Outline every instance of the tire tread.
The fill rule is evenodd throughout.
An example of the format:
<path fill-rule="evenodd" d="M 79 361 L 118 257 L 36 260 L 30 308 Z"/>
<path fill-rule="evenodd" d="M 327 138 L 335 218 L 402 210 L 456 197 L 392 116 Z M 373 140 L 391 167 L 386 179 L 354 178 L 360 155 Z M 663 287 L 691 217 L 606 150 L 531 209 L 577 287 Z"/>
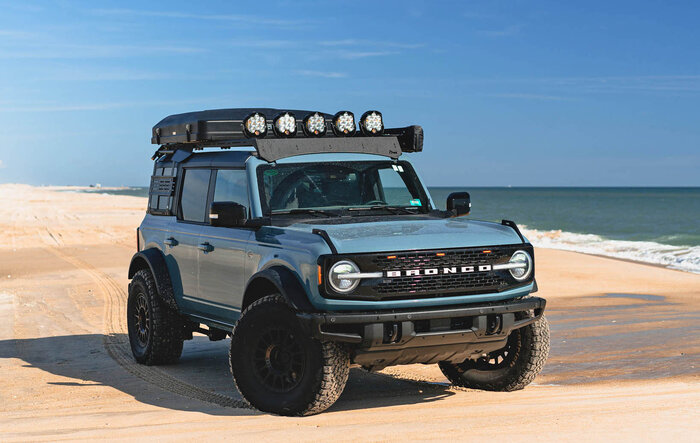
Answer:
<path fill-rule="evenodd" d="M 293 410 L 273 411 L 282 415 L 305 416 L 317 414 L 327 409 L 335 403 L 344 390 L 349 375 L 350 359 L 349 354 L 345 348 L 335 342 L 320 342 L 323 366 L 317 375 L 320 379 L 317 383 L 319 387 L 306 404 Z M 286 307 L 292 309 L 287 300 L 280 293 L 261 297 L 252 303 L 244 310 L 234 328 L 232 342 L 229 353 L 229 365 L 236 388 L 241 392 L 236 381 L 236 376 L 233 365 L 236 331 L 241 325 L 245 325 L 245 316 L 254 310 L 263 309 L 266 304 L 282 304 Z M 250 401 L 243 396 L 245 400 L 252 407 L 256 407 Z"/>
<path fill-rule="evenodd" d="M 548 357 L 550 348 L 550 332 L 547 320 L 544 315 L 530 325 L 523 328 L 530 328 L 531 338 L 531 348 L 525 351 L 525 358 L 516 362 L 517 369 L 508 373 L 505 377 L 488 382 L 470 380 L 464 376 L 458 365 L 447 362 L 438 363 L 443 373 L 453 385 L 466 388 L 494 391 L 513 391 L 522 389 L 531 383 L 542 370 Z"/>
<path fill-rule="evenodd" d="M 184 342 L 182 337 L 183 327 L 182 320 L 179 315 L 167 306 L 161 299 L 157 291 L 154 278 L 149 270 L 143 268 L 134 275 L 129 287 L 140 281 L 146 289 L 146 293 L 152 312 L 152 341 L 146 353 L 142 356 L 133 355 L 139 363 L 147 365 L 164 365 L 176 363 L 181 356 Z"/>

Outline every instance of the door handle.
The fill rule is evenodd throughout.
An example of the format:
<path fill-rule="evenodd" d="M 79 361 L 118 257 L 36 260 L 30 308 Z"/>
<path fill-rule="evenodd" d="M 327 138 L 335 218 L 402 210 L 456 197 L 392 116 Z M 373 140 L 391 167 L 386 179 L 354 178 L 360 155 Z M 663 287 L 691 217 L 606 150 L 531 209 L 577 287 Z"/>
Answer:
<path fill-rule="evenodd" d="M 214 248 L 210 243 L 206 242 L 198 245 L 198 249 L 206 253 L 210 252 L 214 250 Z"/>
<path fill-rule="evenodd" d="M 166 246 L 172 247 L 176 246 L 178 243 L 176 239 L 172 237 L 170 237 L 163 241 Z"/>

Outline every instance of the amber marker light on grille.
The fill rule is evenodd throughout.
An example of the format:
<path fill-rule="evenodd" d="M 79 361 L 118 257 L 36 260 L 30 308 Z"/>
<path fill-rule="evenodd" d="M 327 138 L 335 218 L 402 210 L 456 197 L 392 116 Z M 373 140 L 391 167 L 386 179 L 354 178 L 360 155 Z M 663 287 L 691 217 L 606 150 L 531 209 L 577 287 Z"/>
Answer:
<path fill-rule="evenodd" d="M 440 252 L 442 253 L 438 253 L 435 255 L 440 257 L 445 256 L 445 253 L 444 253 Z"/>
<path fill-rule="evenodd" d="M 394 255 L 390 256 L 387 256 L 387 259 L 394 259 L 398 258 Z"/>
<path fill-rule="evenodd" d="M 486 254 L 488 253 L 490 253 L 493 251 L 489 250 L 483 250 L 485 251 L 481 251 Z"/>

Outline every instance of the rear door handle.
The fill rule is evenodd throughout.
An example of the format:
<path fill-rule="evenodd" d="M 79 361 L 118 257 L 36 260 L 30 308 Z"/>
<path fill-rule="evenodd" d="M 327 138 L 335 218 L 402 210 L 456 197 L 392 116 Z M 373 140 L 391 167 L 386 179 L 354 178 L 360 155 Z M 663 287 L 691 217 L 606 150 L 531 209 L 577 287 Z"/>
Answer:
<path fill-rule="evenodd" d="M 172 237 L 170 237 L 163 241 L 166 246 L 172 247 L 177 245 L 178 243 L 176 239 Z"/>
<path fill-rule="evenodd" d="M 214 250 L 214 248 L 210 243 L 206 242 L 198 245 L 198 249 L 206 253 L 210 252 Z"/>

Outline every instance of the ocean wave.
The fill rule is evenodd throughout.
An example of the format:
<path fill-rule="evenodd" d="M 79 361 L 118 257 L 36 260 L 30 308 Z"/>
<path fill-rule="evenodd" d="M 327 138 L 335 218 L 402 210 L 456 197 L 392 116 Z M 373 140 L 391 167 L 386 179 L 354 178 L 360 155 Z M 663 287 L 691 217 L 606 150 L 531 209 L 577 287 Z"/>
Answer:
<path fill-rule="evenodd" d="M 613 257 L 660 265 L 673 269 L 700 274 L 700 246 L 675 246 L 655 242 L 641 241 L 612 240 L 593 234 L 579 234 L 559 230 L 543 231 L 532 229 L 523 226 L 522 232 L 534 246 L 538 247 L 567 250 L 572 251 Z"/>

